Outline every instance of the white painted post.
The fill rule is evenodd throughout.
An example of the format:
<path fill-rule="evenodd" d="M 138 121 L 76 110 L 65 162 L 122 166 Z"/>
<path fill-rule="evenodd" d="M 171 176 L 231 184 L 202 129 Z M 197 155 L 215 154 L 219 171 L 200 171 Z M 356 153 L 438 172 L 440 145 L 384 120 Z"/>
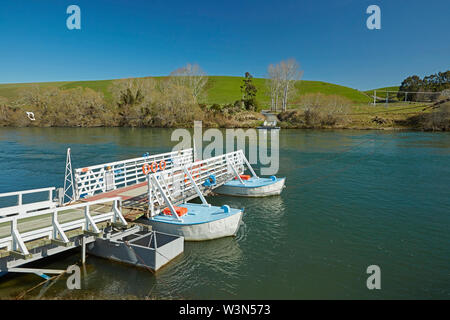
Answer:
<path fill-rule="evenodd" d="M 114 200 L 113 205 L 113 210 L 114 214 L 113 221 L 115 223 L 117 223 L 118 219 L 119 221 L 122 225 L 127 225 L 127 223 L 121 212 L 121 209 L 120 209 L 122 206 L 121 200 Z"/>
<path fill-rule="evenodd" d="M 17 251 L 18 249 L 24 254 L 28 256 L 29 252 L 21 237 L 17 227 L 17 220 L 15 217 L 11 222 L 11 227 L 12 245 L 12 249 Z"/>
<path fill-rule="evenodd" d="M 258 177 L 250 164 L 243 153 L 242 149 L 240 153 L 240 154 L 242 158 L 242 159 L 245 163 L 251 172 L 253 176 L 253 177 L 258 178 Z"/>
<path fill-rule="evenodd" d="M 155 216 L 154 215 L 154 209 L 153 200 L 152 187 L 149 174 L 147 174 L 147 178 L 148 194 L 148 212 L 149 212 L 151 217 Z"/>
<path fill-rule="evenodd" d="M 165 193 L 158 181 L 156 177 L 152 176 L 153 180 L 160 192 L 166 203 L 169 207 L 172 213 L 172 217 L 173 215 L 177 220 L 182 221 L 182 220 L 178 215 L 172 203 L 168 198 Z"/>
<path fill-rule="evenodd" d="M 201 200 L 204 205 L 208 205 L 208 203 L 204 197 L 202 193 L 198 187 L 194 179 L 189 171 L 186 167 L 183 167 L 185 173 L 188 177 L 193 185 L 193 186 L 195 190 L 199 196 Z"/>
<path fill-rule="evenodd" d="M 86 226 L 86 231 L 89 231 L 89 225 L 91 225 L 93 232 L 97 233 L 101 233 L 100 232 L 94 221 L 90 215 L 89 204 L 87 204 L 85 208 L 85 212 Z"/>
<path fill-rule="evenodd" d="M 229 156 L 226 156 L 226 160 L 228 164 L 232 169 L 235 175 L 239 180 L 241 183 L 241 184 L 245 185 L 244 181 L 242 179 L 237 171 L 234 166 L 233 163 L 231 163 L 228 157 Z"/>
<path fill-rule="evenodd" d="M 85 264 L 86 258 L 86 243 L 85 238 L 86 237 L 82 236 L 81 241 L 81 248 L 82 246 L 81 255 L 81 260 L 83 265 Z"/>

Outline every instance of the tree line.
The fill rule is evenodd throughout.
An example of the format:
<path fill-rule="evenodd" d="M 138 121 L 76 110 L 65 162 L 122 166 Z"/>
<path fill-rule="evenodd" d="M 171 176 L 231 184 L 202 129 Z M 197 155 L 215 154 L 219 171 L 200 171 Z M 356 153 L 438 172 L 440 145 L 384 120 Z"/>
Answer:
<path fill-rule="evenodd" d="M 444 72 L 440 72 L 426 76 L 425 75 L 422 79 L 416 75 L 410 76 L 403 80 L 399 88 L 397 96 L 399 100 L 418 101 L 430 100 L 434 101 L 439 98 L 440 93 L 446 89 L 450 89 L 450 70 Z"/>
<path fill-rule="evenodd" d="M 197 64 L 188 64 L 173 71 L 165 78 L 134 78 L 114 80 L 108 88 L 107 98 L 102 92 L 88 88 L 78 87 L 72 89 L 34 85 L 20 90 L 16 98 L 8 99 L 0 96 L 0 126 L 77 126 L 81 127 L 106 126 L 161 127 L 191 126 L 194 119 L 204 121 L 206 126 L 209 121 L 211 126 L 245 126 L 241 119 L 249 119 L 254 122 L 264 119 L 259 113 L 262 107 L 256 96 L 258 90 L 250 73 L 246 72 L 239 89 L 242 95 L 240 99 L 221 105 L 216 104 L 208 105 L 200 102 L 205 99 L 208 80 L 206 72 Z M 302 76 L 298 63 L 293 58 L 268 66 L 267 92 L 270 96 L 270 109 L 274 111 L 286 111 L 296 94 L 295 84 Z M 34 112 L 35 120 L 28 118 L 26 112 Z"/>

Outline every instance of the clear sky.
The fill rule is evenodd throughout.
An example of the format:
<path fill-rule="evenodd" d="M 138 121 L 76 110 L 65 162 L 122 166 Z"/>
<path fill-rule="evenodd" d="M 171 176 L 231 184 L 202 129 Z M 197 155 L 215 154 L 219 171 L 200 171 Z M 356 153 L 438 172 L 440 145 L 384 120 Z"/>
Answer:
<path fill-rule="evenodd" d="M 0 83 L 112 79 L 117 78 L 166 75 L 189 62 L 198 64 L 210 75 L 224 75 L 241 76 L 247 71 L 258 77 L 265 77 L 268 64 L 292 57 L 296 59 L 304 71 L 303 79 L 325 81 L 348 86 L 362 90 L 399 84 L 407 76 L 414 74 L 421 76 L 450 69 L 450 0 L 411 1 L 391 0 L 310 0 L 243 0 L 173 1 L 65 0 L 3 0 L 0 7 L 0 28 L 1 40 L 0 63 Z M 67 6 L 77 4 L 81 10 L 81 30 L 69 30 L 66 26 Z M 381 7 L 381 30 L 368 30 L 366 9 L 371 3 Z"/>

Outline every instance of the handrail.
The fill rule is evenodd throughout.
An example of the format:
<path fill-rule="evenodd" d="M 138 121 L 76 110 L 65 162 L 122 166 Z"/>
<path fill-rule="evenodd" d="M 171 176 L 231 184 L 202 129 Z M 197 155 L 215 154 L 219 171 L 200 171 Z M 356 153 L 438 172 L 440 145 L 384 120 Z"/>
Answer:
<path fill-rule="evenodd" d="M 43 188 L 26 190 L 3 193 L 0 193 L 0 198 L 11 197 L 17 196 L 17 204 L 4 207 L 0 207 L 0 216 L 3 214 L 9 215 L 10 214 L 24 213 L 30 211 L 34 211 L 56 206 L 58 204 L 53 201 L 53 192 L 55 191 L 55 187 L 49 187 Z M 23 196 L 26 195 L 38 193 L 42 193 L 43 192 L 48 192 L 48 198 L 45 200 L 40 200 L 24 204 L 23 201 Z"/>
<path fill-rule="evenodd" d="M 149 174 L 148 177 L 150 181 L 148 193 L 149 199 L 149 210 L 153 217 L 160 212 L 163 201 L 173 212 L 174 207 L 171 200 L 174 196 L 175 192 L 184 194 L 188 191 L 194 190 L 202 200 L 203 204 L 207 204 L 201 193 L 201 191 L 198 186 L 203 184 L 212 174 L 217 177 L 225 175 L 234 175 L 243 172 L 244 166 L 247 162 L 241 149 L 239 150 L 203 160 L 189 163 L 181 167 L 176 167 L 163 171 Z M 177 215 L 175 211 L 172 217 L 177 220 L 183 220 Z M 159 205 L 159 211 L 154 209 L 156 201 Z"/>
<path fill-rule="evenodd" d="M 107 221 L 117 222 L 123 225 L 127 225 L 127 223 L 122 215 L 120 209 L 122 201 L 120 197 L 113 197 L 99 200 L 71 205 L 28 213 L 11 216 L 10 217 L 0 218 L 0 224 L 10 223 L 10 233 L 5 235 L 0 238 L 0 248 L 4 248 L 18 252 L 24 256 L 29 256 L 30 254 L 24 241 L 30 241 L 42 238 L 49 238 L 58 244 L 67 245 L 71 243 L 65 233 L 67 231 L 80 228 L 86 231 L 90 231 L 98 234 L 100 231 L 96 225 L 96 223 Z M 19 220 L 26 219 L 26 218 L 43 216 L 44 215 L 52 215 L 52 221 L 50 225 L 46 225 L 29 231 L 20 233 L 18 227 Z M 74 210 L 84 208 L 82 217 L 74 220 L 63 223 L 58 222 L 58 213 L 62 211 Z M 105 213 L 99 213 L 95 216 L 91 216 L 90 211 L 91 207 L 98 204 L 108 203 L 113 201 L 111 210 Z"/>
<path fill-rule="evenodd" d="M 115 166 L 120 164 L 129 163 L 137 161 L 142 161 L 142 160 L 146 161 L 150 158 L 162 157 L 172 155 L 176 153 L 182 152 L 192 152 L 193 148 L 188 148 L 190 149 L 185 149 L 178 151 L 173 151 L 165 153 L 159 154 L 150 155 L 145 157 L 140 157 L 129 159 L 112 162 L 95 165 L 85 167 L 92 170 L 95 169 L 103 168 L 106 166 Z M 77 168 L 76 167 L 75 172 L 81 172 L 83 168 Z"/>
<path fill-rule="evenodd" d="M 117 197 L 106 198 L 93 201 L 85 202 L 80 203 L 66 206 L 59 207 L 36 211 L 34 212 L 23 213 L 18 215 L 7 217 L 0 218 L 0 224 L 14 220 L 18 220 L 26 218 L 39 216 L 48 214 L 56 212 L 57 213 L 63 211 L 71 210 L 76 209 L 88 207 L 98 204 L 101 204 L 116 201 L 122 202 L 122 198 L 117 196 Z"/>
<path fill-rule="evenodd" d="M 32 189 L 26 190 L 9 192 L 5 193 L 0 193 L 0 197 L 7 197 L 22 194 L 27 194 L 43 192 L 48 191 L 54 191 L 55 189 L 55 187 L 48 187 L 46 188 Z"/>
<path fill-rule="evenodd" d="M 179 165 L 193 161 L 193 148 L 180 150 L 125 160 L 85 167 L 75 169 L 75 186 L 76 200 L 87 196 L 91 196 L 99 192 L 104 192 L 127 186 L 136 184 L 145 181 L 145 175 L 142 171 L 142 165 L 146 163 L 166 161 L 166 169 L 175 166 L 174 162 L 180 161 Z"/>

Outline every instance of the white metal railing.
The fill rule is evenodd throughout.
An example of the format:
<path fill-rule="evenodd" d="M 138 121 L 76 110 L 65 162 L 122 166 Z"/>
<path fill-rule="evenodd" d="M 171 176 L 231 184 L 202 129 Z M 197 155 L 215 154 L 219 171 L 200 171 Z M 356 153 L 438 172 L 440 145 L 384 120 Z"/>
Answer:
<path fill-rule="evenodd" d="M 173 204 L 173 200 L 182 198 L 189 193 L 197 193 L 204 204 L 208 204 L 201 193 L 200 187 L 209 179 L 213 177 L 216 181 L 227 178 L 231 175 L 236 176 L 240 179 L 239 175 L 244 172 L 244 165 L 248 166 L 254 176 L 256 175 L 241 150 L 186 164 L 182 167 L 177 167 L 167 170 L 155 173 L 149 174 L 148 187 L 149 213 L 153 216 L 159 214 L 164 204 L 171 209 L 171 213 L 175 212 Z M 182 220 L 176 213 L 171 215 L 175 219 Z"/>
<path fill-rule="evenodd" d="M 21 214 L 34 211 L 39 210 L 56 207 L 57 203 L 53 201 L 53 192 L 55 191 L 55 187 L 47 187 L 49 188 L 44 188 L 3 193 L 0 193 L 0 198 L 13 197 L 17 197 L 17 204 L 13 206 L 4 207 L 0 207 L 0 217 L 16 214 Z M 23 201 L 23 196 L 28 195 L 42 193 L 47 191 L 48 195 L 47 200 L 38 201 L 24 204 Z"/>
<path fill-rule="evenodd" d="M 98 223 L 108 221 L 124 225 L 128 225 L 121 213 L 121 197 L 115 197 L 89 202 L 85 202 L 78 204 L 27 213 L 23 213 L 8 217 L 0 218 L 0 225 L 3 230 L 8 223 L 10 226 L 10 232 L 0 234 L 0 248 L 5 248 L 9 251 L 17 251 L 24 255 L 30 255 L 25 242 L 43 238 L 48 238 L 62 244 L 70 244 L 69 240 L 64 232 L 80 228 L 97 234 L 101 232 L 96 225 Z M 40 217 L 45 219 L 45 215 L 51 216 L 51 224 L 45 225 L 38 227 L 33 230 L 19 233 L 18 224 L 23 218 L 28 220 L 33 217 L 38 225 Z M 66 211 L 74 211 L 68 214 L 84 212 L 81 218 L 62 223 L 58 221 L 59 216 Z M 93 216 L 90 212 L 95 211 L 95 206 L 112 202 L 111 210 L 104 213 L 99 213 Z"/>
<path fill-rule="evenodd" d="M 95 193 L 104 192 L 127 186 L 136 184 L 145 181 L 145 175 L 141 167 L 145 164 L 151 165 L 154 163 L 159 166 L 165 164 L 165 170 L 169 169 L 175 166 L 180 166 L 193 161 L 193 148 L 159 154 L 146 156 L 120 161 L 96 165 L 83 168 L 79 168 L 75 169 L 75 197 L 78 199 L 94 195 Z"/>

